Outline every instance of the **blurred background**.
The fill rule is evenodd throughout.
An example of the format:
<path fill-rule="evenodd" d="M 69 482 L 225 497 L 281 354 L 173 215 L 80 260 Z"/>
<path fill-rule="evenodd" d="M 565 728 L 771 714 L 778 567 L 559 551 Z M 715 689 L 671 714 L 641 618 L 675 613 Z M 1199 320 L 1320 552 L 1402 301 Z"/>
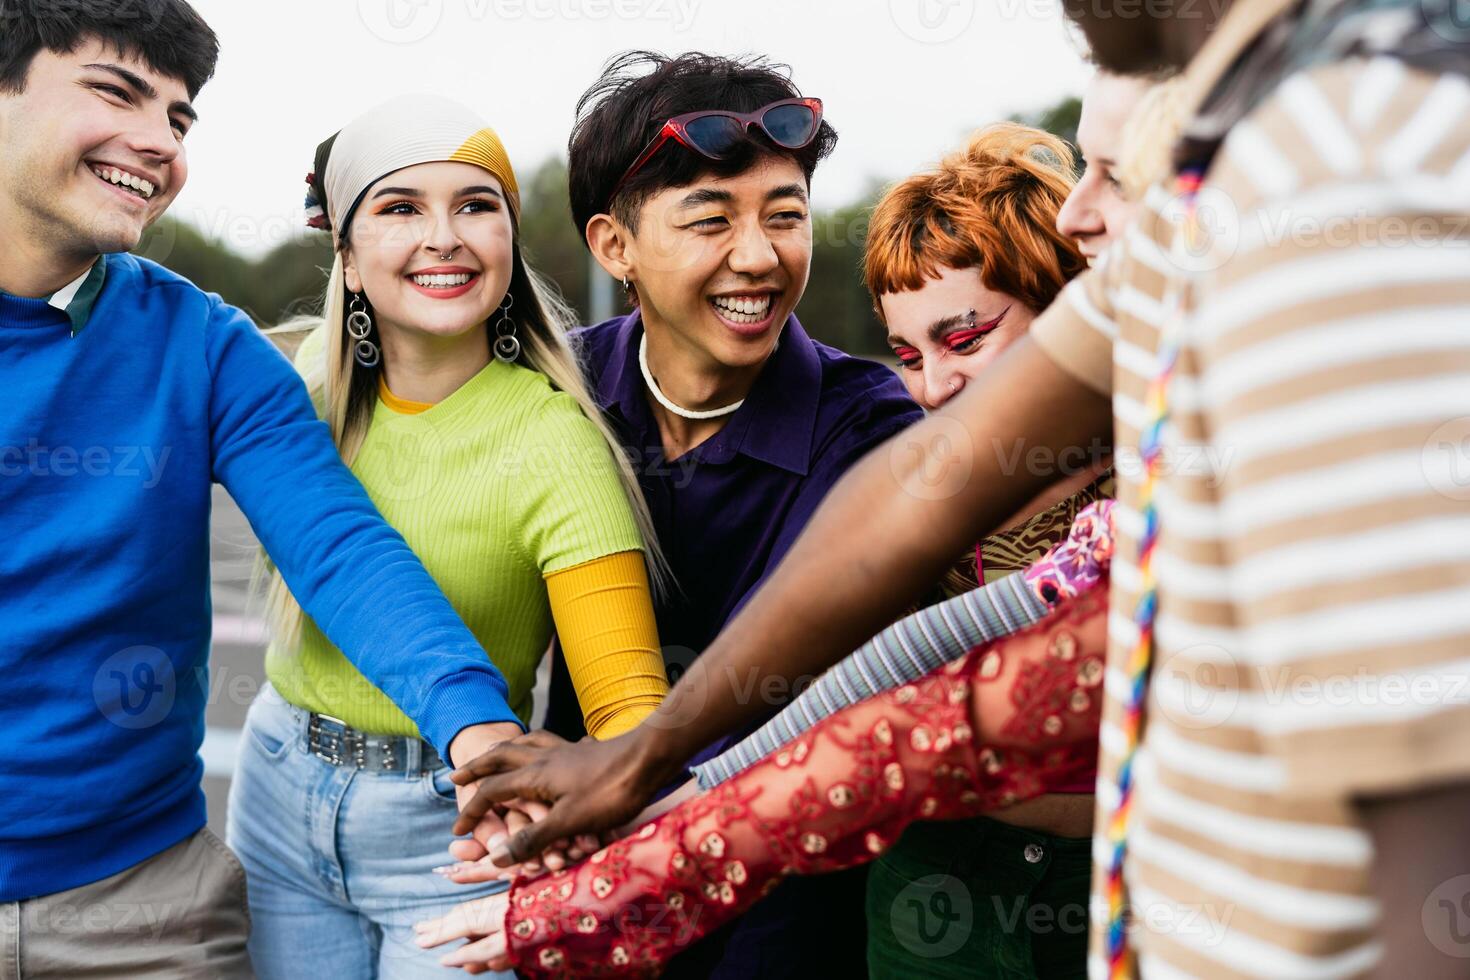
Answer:
<path fill-rule="evenodd" d="M 587 322 L 596 314 L 592 270 L 566 203 L 565 145 L 577 99 L 612 54 L 629 48 L 764 55 L 787 66 L 802 93 L 822 97 L 840 143 L 813 179 L 815 246 L 811 281 L 797 315 L 814 337 L 855 353 L 888 354 L 857 274 L 868 212 L 885 184 L 935 161 L 979 126 L 1009 117 L 1040 126 L 1071 140 L 1075 135 L 1079 93 L 1089 71 L 1053 0 L 813 0 L 797 4 L 767 0 L 335 0 L 305 4 L 266 0 L 246 5 L 226 0 L 194 0 L 222 40 L 219 72 L 196 102 L 202 118 L 188 139 L 191 178 L 168 216 L 151 231 L 138 250 L 248 311 L 262 327 L 277 324 L 295 312 L 315 312 L 331 257 L 326 237 L 303 229 L 304 178 L 317 143 L 384 98 L 407 92 L 431 92 L 459 99 L 482 113 L 501 135 L 516 168 L 524 199 L 523 241 L 534 264 L 557 284 Z"/>
<path fill-rule="evenodd" d="M 218 73 L 195 102 L 201 118 L 188 137 L 190 180 L 167 216 L 148 232 L 138 250 L 247 311 L 262 328 L 318 309 L 331 256 L 326 236 L 304 229 L 304 182 L 316 145 L 362 111 L 395 94 L 426 92 L 456 98 L 482 113 L 506 143 L 524 195 L 523 242 L 533 264 L 553 280 L 587 323 L 612 296 L 605 274 L 592 269 L 567 205 L 565 147 L 578 97 L 612 54 L 633 48 L 765 56 L 788 67 L 802 93 L 821 97 L 840 143 L 813 178 L 815 255 L 809 285 L 797 312 L 809 334 L 844 350 L 893 362 L 858 276 L 868 211 L 884 187 L 959 147 L 974 128 L 1012 118 L 1074 140 L 1081 92 L 1090 71 L 1054 0 L 546 0 L 193 0 L 222 41 Z M 212 546 L 214 638 L 204 756 L 211 827 L 224 833 L 225 802 L 244 714 L 262 683 L 266 632 L 250 584 L 258 547 L 247 523 L 222 489 L 216 486 Z"/>

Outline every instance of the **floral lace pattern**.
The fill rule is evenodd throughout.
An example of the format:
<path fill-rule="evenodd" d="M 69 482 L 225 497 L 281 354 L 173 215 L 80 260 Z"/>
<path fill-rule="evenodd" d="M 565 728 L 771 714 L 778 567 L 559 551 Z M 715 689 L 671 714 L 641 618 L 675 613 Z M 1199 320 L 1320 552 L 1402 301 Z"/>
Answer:
<path fill-rule="evenodd" d="M 1095 766 L 1105 643 L 1107 564 L 1094 542 L 1080 552 L 1098 571 L 1052 600 L 1057 608 L 1029 629 L 986 644 L 912 683 L 841 710 L 737 777 L 682 804 L 574 868 L 512 886 L 505 923 L 509 953 L 523 976 L 653 975 L 670 957 L 745 910 L 788 875 L 827 872 L 873 860 L 915 820 L 962 818 L 1005 807 L 1074 780 Z"/>

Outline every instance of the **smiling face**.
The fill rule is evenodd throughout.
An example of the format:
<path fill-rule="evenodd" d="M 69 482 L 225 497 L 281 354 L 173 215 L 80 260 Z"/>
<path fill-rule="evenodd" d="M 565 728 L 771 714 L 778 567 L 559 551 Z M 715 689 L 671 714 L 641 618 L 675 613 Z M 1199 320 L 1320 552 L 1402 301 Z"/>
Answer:
<path fill-rule="evenodd" d="M 450 339 L 481 327 L 504 298 L 511 279 L 515 232 L 501 182 L 479 166 L 456 162 L 435 162 L 404 168 L 381 179 L 369 188 L 351 221 L 343 267 L 348 290 L 365 293 L 388 344 L 394 331 L 409 331 Z"/>
<path fill-rule="evenodd" d="M 888 343 L 900 361 L 900 375 L 913 399 L 930 412 L 938 408 L 959 392 L 1016 339 L 1025 334 L 1036 313 L 1014 297 L 985 287 L 979 267 L 962 269 L 944 268 L 937 278 L 928 279 L 919 289 L 882 294 L 879 301 L 888 330 Z"/>
<path fill-rule="evenodd" d="M 184 81 L 157 73 L 145 63 L 95 40 L 85 40 L 69 55 L 42 50 L 34 57 L 22 92 L 0 94 L 0 219 L 45 241 L 48 249 L 70 256 L 128 251 L 136 247 L 144 230 L 168 208 L 186 181 L 187 167 L 183 143 L 194 118 Z"/>
<path fill-rule="evenodd" d="M 747 171 L 728 178 L 711 177 L 657 193 L 642 205 L 636 234 L 623 233 L 622 261 L 635 285 L 644 321 L 714 367 L 745 368 L 762 363 L 774 348 L 784 323 L 799 302 L 807 281 L 813 247 L 806 178 L 797 163 L 783 156 L 765 156 Z"/>
<path fill-rule="evenodd" d="M 1136 216 L 1139 204 L 1126 198 L 1115 173 L 1118 166 L 1121 137 L 1125 124 L 1149 87 L 1148 81 L 1100 72 L 1094 78 L 1084 96 L 1078 132 L 1078 144 L 1086 160 L 1086 169 L 1057 216 L 1057 230 L 1077 241 L 1079 249 L 1090 262 L 1099 256 Z"/>

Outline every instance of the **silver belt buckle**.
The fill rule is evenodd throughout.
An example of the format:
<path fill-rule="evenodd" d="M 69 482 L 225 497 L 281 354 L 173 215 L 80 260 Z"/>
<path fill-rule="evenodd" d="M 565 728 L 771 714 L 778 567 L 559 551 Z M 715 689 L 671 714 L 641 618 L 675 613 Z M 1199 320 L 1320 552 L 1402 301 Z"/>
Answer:
<path fill-rule="evenodd" d="M 351 765 L 358 770 L 369 768 L 367 754 L 369 744 L 367 735 L 335 717 L 313 712 L 309 714 L 308 737 L 308 747 L 314 755 L 335 766 Z M 381 746 L 381 759 L 378 768 L 384 771 L 397 771 L 400 764 L 394 752 L 394 739 L 386 738 Z M 340 731 L 329 730 L 320 725 L 324 721 L 340 727 Z"/>
<path fill-rule="evenodd" d="M 362 736 L 339 718 L 313 712 L 309 715 L 308 736 L 308 746 L 313 754 L 333 765 L 340 766 L 348 761 L 348 752 L 352 753 L 352 760 L 361 767 L 362 749 Z M 341 731 L 332 731 L 320 726 L 323 721 L 340 726 Z"/>

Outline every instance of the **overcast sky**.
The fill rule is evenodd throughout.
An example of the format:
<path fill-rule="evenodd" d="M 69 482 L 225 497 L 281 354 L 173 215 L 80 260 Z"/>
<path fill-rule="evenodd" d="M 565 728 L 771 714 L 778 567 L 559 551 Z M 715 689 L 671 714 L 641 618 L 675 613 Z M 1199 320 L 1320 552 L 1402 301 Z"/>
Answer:
<path fill-rule="evenodd" d="M 478 111 L 498 130 L 518 171 L 526 174 L 547 157 L 563 154 L 576 100 L 610 54 L 636 46 L 671 52 L 696 49 L 723 54 L 762 53 L 790 65 L 802 94 L 821 97 L 841 140 L 813 181 L 817 206 L 838 206 L 859 195 L 871 180 L 901 177 L 954 147 L 972 127 L 1079 93 L 1090 73 L 1052 0 L 368 0 L 193 0 L 223 42 L 218 72 L 196 103 L 202 119 L 188 140 L 192 176 L 172 212 L 241 251 L 256 254 L 298 233 L 305 176 L 316 144 L 363 110 L 399 93 L 430 92 L 457 98 Z"/>

